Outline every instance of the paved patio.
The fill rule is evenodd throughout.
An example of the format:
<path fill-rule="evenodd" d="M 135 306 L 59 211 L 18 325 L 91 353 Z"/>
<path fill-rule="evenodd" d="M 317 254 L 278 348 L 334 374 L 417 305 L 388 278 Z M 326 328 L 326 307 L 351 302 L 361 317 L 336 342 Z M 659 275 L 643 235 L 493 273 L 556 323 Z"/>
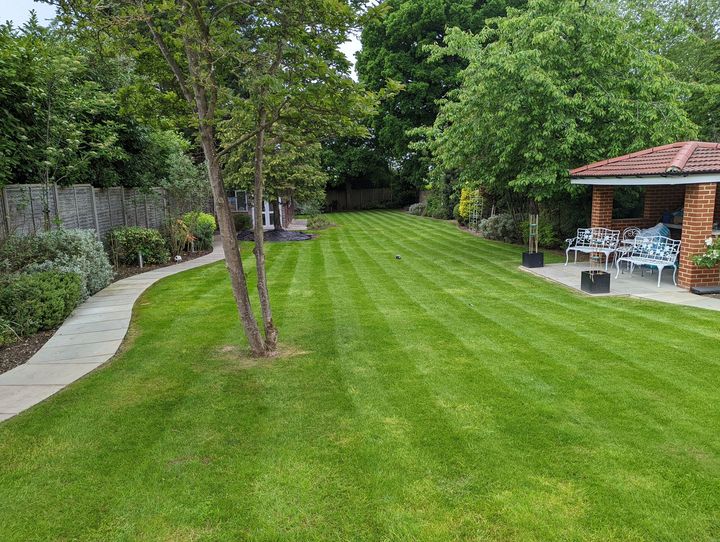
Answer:
<path fill-rule="evenodd" d="M 692 294 L 687 290 L 673 285 L 671 270 L 663 272 L 661 286 L 657 287 L 657 270 L 652 273 L 645 271 L 643 277 L 637 268 L 632 276 L 627 270 L 615 279 L 616 268 L 612 267 L 612 273 L 609 294 L 593 294 L 597 296 L 629 296 L 661 302 L 720 311 L 720 299 Z M 550 264 L 540 268 L 525 268 L 521 266 L 520 269 L 552 281 L 574 289 L 586 295 L 580 288 L 580 281 L 581 271 L 590 270 L 590 265 L 586 262 L 570 263 L 566 266 L 562 263 Z"/>
<path fill-rule="evenodd" d="M 224 259 L 223 246 L 216 239 L 212 253 L 186 262 L 161 268 L 117 281 L 94 295 L 77 308 L 43 347 L 24 364 L 0 375 L 0 421 L 10 418 L 44 400 L 103 364 L 114 356 L 127 332 L 134 303 L 147 288 L 164 277 Z"/>

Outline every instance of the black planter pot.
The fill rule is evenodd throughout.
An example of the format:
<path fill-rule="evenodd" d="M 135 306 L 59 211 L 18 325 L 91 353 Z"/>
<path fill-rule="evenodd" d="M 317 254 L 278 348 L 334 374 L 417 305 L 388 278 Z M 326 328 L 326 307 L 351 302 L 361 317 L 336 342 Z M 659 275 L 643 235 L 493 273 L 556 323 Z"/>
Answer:
<path fill-rule="evenodd" d="M 540 252 L 533 252 L 535 253 L 527 252 L 523 252 L 522 257 L 522 266 L 528 268 L 535 268 L 544 266 L 544 253 Z"/>
<path fill-rule="evenodd" d="M 594 270 L 590 271 L 581 271 L 581 290 L 587 293 L 593 294 L 610 293 L 610 273 L 603 271 Z"/>

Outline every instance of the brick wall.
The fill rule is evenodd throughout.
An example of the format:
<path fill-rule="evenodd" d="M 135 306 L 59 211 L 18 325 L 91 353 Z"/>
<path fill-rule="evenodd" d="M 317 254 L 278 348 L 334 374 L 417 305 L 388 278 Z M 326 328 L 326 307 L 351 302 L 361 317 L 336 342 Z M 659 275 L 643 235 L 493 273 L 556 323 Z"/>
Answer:
<path fill-rule="evenodd" d="M 687 185 L 685 197 L 685 206 L 680 257 L 680 265 L 678 273 L 678 284 L 684 287 L 711 285 L 716 285 L 720 280 L 720 274 L 718 269 L 705 269 L 695 266 L 691 259 L 695 255 L 705 252 L 705 240 L 710 234 L 717 207 L 717 183 Z"/>
<path fill-rule="evenodd" d="M 677 185 L 673 186 L 650 186 L 646 187 L 645 198 L 644 217 L 649 224 L 653 225 L 661 221 L 662 216 L 665 211 L 673 212 L 683 207 L 684 203 L 686 189 L 685 185 Z"/>
<path fill-rule="evenodd" d="M 612 225 L 612 216 L 614 192 L 614 187 L 610 186 L 604 186 L 594 185 L 592 193 L 592 204 L 591 227 L 603 227 L 610 228 Z"/>

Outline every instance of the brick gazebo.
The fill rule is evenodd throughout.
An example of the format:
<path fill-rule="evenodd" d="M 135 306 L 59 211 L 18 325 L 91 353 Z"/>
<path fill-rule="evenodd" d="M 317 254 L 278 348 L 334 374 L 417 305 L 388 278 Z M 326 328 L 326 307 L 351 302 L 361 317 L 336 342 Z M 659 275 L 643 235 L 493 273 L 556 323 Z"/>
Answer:
<path fill-rule="evenodd" d="M 692 256 L 705 251 L 705 239 L 712 235 L 720 235 L 720 191 L 716 188 L 720 180 L 720 143 L 700 142 L 691 141 L 669 144 L 590 164 L 570 171 L 572 184 L 593 185 L 591 226 L 623 230 L 628 227 L 635 226 L 642 228 L 653 226 L 662 220 L 663 215 L 680 209 L 684 210 L 682 222 L 668 224 L 674 235 L 681 239 L 678 278 L 679 285 L 685 287 L 718 285 L 719 279 L 718 269 L 699 268 L 692 263 Z M 644 210 L 641 217 L 617 219 L 613 217 L 614 186 L 645 186 Z"/>

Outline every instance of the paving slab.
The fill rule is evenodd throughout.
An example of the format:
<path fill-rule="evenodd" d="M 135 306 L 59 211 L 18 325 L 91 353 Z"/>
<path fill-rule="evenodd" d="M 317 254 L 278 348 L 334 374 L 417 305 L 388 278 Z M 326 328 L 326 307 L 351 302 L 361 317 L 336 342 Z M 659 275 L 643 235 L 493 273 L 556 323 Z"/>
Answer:
<path fill-rule="evenodd" d="M 115 329 L 81 333 L 55 335 L 45 344 L 49 347 L 58 347 L 74 345 L 100 343 L 109 341 L 122 340 L 126 334 L 127 326 Z"/>
<path fill-rule="evenodd" d="M 666 303 L 718 311 L 720 311 L 720 299 L 707 298 L 693 294 L 688 291 L 673 284 L 672 273 L 666 270 L 662 275 L 661 286 L 657 286 L 657 273 L 644 273 L 636 272 L 631 275 L 629 272 L 622 273 L 616 278 L 617 269 L 613 269 L 610 284 L 610 293 L 599 295 L 620 296 L 627 296 Z M 561 263 L 557 263 L 538 268 L 525 268 L 521 266 L 520 269 L 566 286 L 587 295 L 580 290 L 580 272 L 591 269 L 587 263 L 570 264 L 566 266 Z"/>
<path fill-rule="evenodd" d="M 25 363 L 0 376 L 0 422 L 44 400 L 109 360 L 117 352 L 127 331 L 132 314 L 132 307 L 142 293 L 151 285 L 165 277 L 190 269 L 222 260 L 224 256 L 221 244 L 215 241 L 213 253 L 190 261 L 120 280 L 97 293 L 75 310 L 48 342 Z"/>
<path fill-rule="evenodd" d="M 38 351 L 31 359 L 36 362 L 59 361 L 108 354 L 114 354 L 118 349 L 122 341 L 120 340 L 112 340 L 98 343 L 57 346 L 45 346 Z"/>
<path fill-rule="evenodd" d="M 0 413 L 14 415 L 46 399 L 63 388 L 63 385 L 53 385 L 49 386 L 35 385 L 16 386 L 12 385 L 6 386 L 2 385 L 0 388 Z"/>
<path fill-rule="evenodd" d="M 30 358 L 25 364 L 41 365 L 73 363 L 74 364 L 89 364 L 100 365 L 113 357 L 114 353 L 110 354 L 106 354 L 81 357 L 77 357 L 70 360 L 58 359 L 35 360 L 34 358 Z"/>
<path fill-rule="evenodd" d="M 122 310 L 105 313 L 97 314 L 86 314 L 80 315 L 74 314 L 70 316 L 68 320 L 66 320 L 64 324 L 73 325 L 95 322 L 111 321 L 118 320 L 128 320 L 131 316 L 131 310 Z"/>
<path fill-rule="evenodd" d="M 61 337 L 65 335 L 78 335 L 88 333 L 94 333 L 103 331 L 118 330 L 127 330 L 127 325 L 125 319 L 121 318 L 122 319 L 99 321 L 79 322 L 64 325 L 57 331 L 53 337 Z"/>
<path fill-rule="evenodd" d="M 37 385 L 47 386 L 50 385 L 59 385 L 63 386 L 71 383 L 92 371 L 99 364 L 87 364 L 61 363 L 45 365 L 41 364 L 30 364 L 26 363 L 12 370 L 0 375 L 0 389 L 2 386 Z"/>

